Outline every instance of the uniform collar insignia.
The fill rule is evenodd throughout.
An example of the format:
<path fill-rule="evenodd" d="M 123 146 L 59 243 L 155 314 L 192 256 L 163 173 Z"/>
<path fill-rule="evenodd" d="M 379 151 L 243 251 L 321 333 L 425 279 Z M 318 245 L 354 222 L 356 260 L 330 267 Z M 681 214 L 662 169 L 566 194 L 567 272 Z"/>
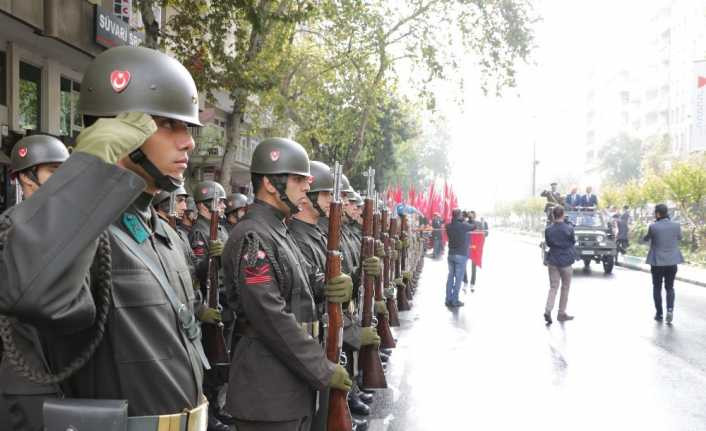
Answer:
<path fill-rule="evenodd" d="M 121 222 L 123 226 L 138 244 L 144 243 L 150 236 L 149 232 L 142 223 L 137 215 L 127 212 L 123 214 Z"/>

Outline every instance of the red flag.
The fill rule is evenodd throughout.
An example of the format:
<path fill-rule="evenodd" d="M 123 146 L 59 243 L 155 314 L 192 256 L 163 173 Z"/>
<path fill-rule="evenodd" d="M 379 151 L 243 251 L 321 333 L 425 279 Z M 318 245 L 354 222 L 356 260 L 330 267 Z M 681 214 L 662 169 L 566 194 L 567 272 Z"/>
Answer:
<path fill-rule="evenodd" d="M 482 231 L 471 231 L 470 234 L 470 238 L 469 257 L 479 268 L 482 267 L 482 259 L 484 242 L 485 236 Z"/>

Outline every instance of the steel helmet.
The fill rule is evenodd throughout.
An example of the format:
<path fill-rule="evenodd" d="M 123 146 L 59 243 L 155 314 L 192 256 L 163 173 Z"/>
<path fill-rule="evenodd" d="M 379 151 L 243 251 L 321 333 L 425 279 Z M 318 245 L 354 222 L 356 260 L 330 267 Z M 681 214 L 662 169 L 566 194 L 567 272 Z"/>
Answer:
<path fill-rule="evenodd" d="M 225 214 L 228 214 L 239 209 L 248 206 L 248 198 L 244 194 L 238 193 L 233 193 L 228 200 L 225 212 Z"/>
<path fill-rule="evenodd" d="M 13 148 L 11 155 L 11 171 L 15 173 L 43 164 L 52 163 L 63 163 L 69 157 L 69 153 L 66 147 L 60 140 L 48 135 L 37 134 L 25 137 L 18 141 Z"/>
<path fill-rule="evenodd" d="M 186 204 L 187 202 L 187 207 L 185 211 L 189 211 L 196 212 L 196 204 L 193 198 L 194 197 L 188 196 L 187 199 Z"/>
<path fill-rule="evenodd" d="M 199 183 L 194 187 L 193 193 L 194 201 L 197 203 L 209 200 L 216 199 L 226 199 L 226 194 L 224 189 L 222 185 L 217 182 L 213 181 L 206 180 Z"/>
<path fill-rule="evenodd" d="M 123 112 L 140 112 L 181 121 L 196 126 L 202 126 L 199 117 L 199 102 L 197 89 L 191 74 L 179 61 L 159 51 L 141 47 L 120 46 L 106 50 L 95 58 L 87 68 L 82 81 L 78 110 L 81 114 L 99 117 L 113 117 Z"/>
<path fill-rule="evenodd" d="M 156 206 L 169 199 L 171 194 L 171 193 L 162 190 L 157 193 L 153 199 L 153 205 Z M 188 193 L 184 187 L 180 185 L 175 191 L 175 196 L 188 196 Z"/>
<path fill-rule="evenodd" d="M 319 161 L 310 161 L 310 172 L 312 177 L 312 181 L 310 185 L 310 193 L 325 191 L 329 192 L 333 191 L 334 182 L 333 173 L 330 167 L 324 163 Z"/>
<path fill-rule="evenodd" d="M 267 138 L 259 143 L 255 148 L 252 157 L 250 169 L 251 173 L 266 175 L 275 174 L 291 174 L 309 176 L 310 174 L 309 158 L 306 151 L 301 145 L 294 141 L 284 138 Z"/>

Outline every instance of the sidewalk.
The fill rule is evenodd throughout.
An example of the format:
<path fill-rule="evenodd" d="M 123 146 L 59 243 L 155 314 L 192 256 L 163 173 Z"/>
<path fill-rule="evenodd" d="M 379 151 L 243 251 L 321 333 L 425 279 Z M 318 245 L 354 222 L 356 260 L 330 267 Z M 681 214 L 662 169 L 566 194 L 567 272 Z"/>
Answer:
<path fill-rule="evenodd" d="M 702 268 L 685 265 L 679 265 L 676 280 L 706 287 L 706 269 Z M 615 265 L 627 268 L 650 273 L 650 265 L 644 263 L 645 258 L 634 256 L 626 255 L 620 257 Z"/>

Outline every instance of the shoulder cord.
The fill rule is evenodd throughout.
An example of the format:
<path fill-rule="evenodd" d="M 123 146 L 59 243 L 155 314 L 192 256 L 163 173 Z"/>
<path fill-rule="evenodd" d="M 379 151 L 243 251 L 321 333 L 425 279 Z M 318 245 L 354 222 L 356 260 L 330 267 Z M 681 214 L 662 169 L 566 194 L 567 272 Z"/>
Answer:
<path fill-rule="evenodd" d="M 39 369 L 33 369 L 26 361 L 21 351 L 17 349 L 13 333 L 11 319 L 6 316 L 0 315 L 0 338 L 4 346 L 4 354 L 15 369 L 20 375 L 37 384 L 57 384 L 67 379 L 83 367 L 93 355 L 103 339 L 107 320 L 112 302 L 111 246 L 107 231 L 100 234 L 97 252 L 93 262 L 93 267 L 97 274 L 98 287 L 95 294 L 98 311 L 94 327 L 94 334 L 91 341 L 81 353 L 77 356 L 62 370 L 55 374 Z M 4 244 L 9 232 L 8 226 L 2 226 L 0 233 L 0 244 Z M 91 283 L 88 276 L 83 283 Z"/>

